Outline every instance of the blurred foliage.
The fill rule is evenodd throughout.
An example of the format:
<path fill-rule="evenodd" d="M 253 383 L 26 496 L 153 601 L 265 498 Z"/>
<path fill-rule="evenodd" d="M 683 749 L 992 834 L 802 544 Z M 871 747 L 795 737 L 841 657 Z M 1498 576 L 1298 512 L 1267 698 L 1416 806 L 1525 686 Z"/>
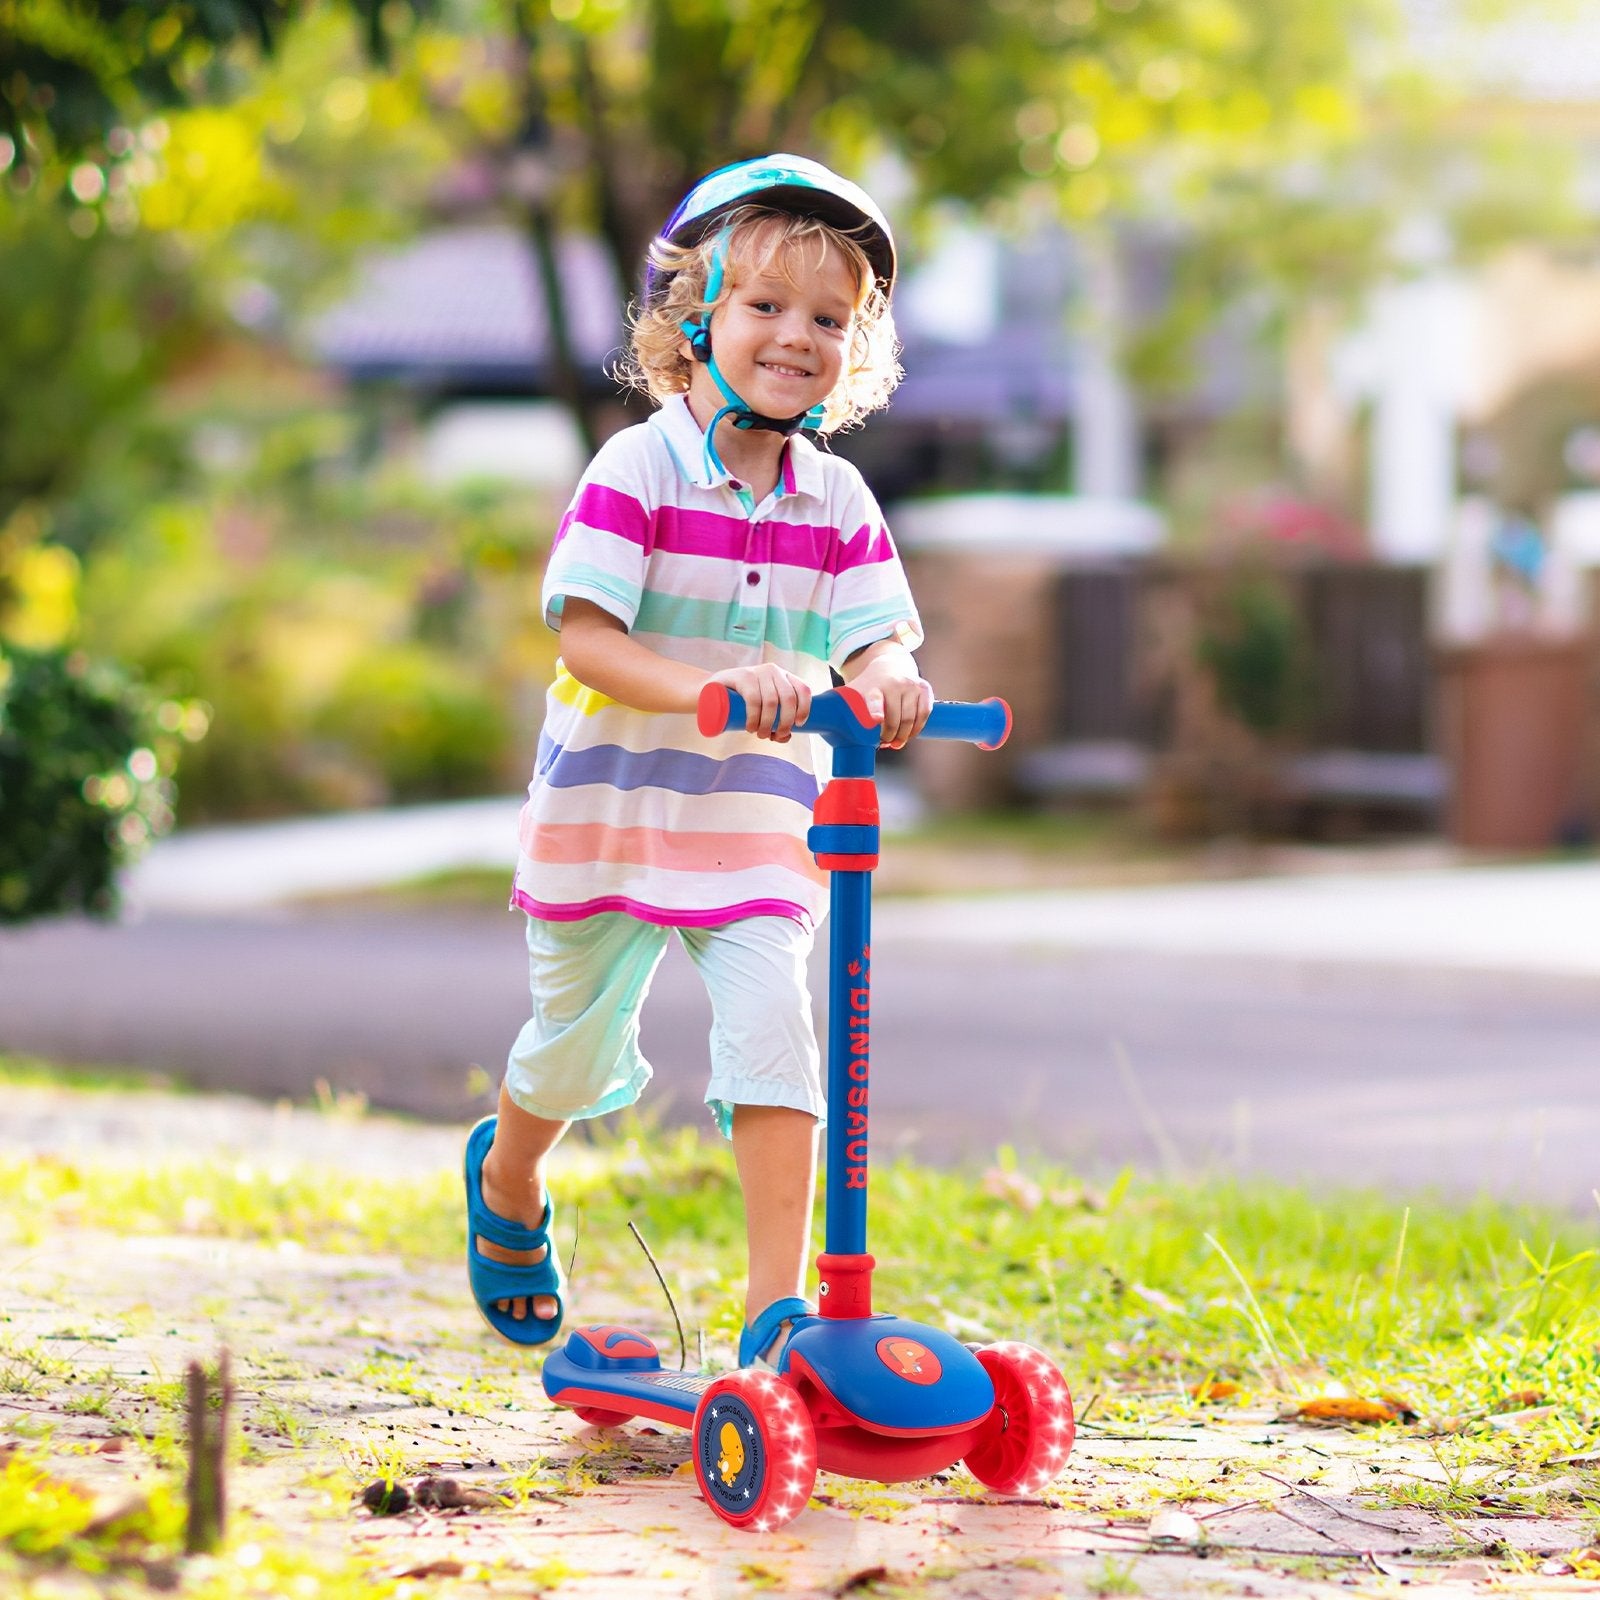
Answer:
<path fill-rule="evenodd" d="M 910 200 L 967 205 L 1005 230 L 1064 223 L 1094 255 L 1121 256 L 1134 295 L 1118 337 L 1134 383 L 1154 401 L 1192 386 L 1219 316 L 1237 309 L 1255 340 L 1272 345 L 1298 306 L 1330 301 L 1345 318 L 1377 277 L 1435 266 L 1439 254 L 1403 224 L 1420 217 L 1433 225 L 1445 258 L 1473 259 L 1513 238 L 1578 238 L 1577 141 L 1525 123 L 1514 103 L 1487 106 L 1410 55 L 1399 0 L 1355 0 L 1321 8 L 1290 0 L 921 0 L 861 7 L 846 0 L 786 0 L 756 8 L 721 0 L 467 0 L 417 39 L 431 106 L 462 146 L 477 148 L 486 190 L 514 217 L 554 211 L 608 239 L 620 282 L 633 284 L 647 239 L 694 177 L 732 158 L 778 148 L 812 151 L 902 188 L 891 154 L 910 174 Z"/>
<path fill-rule="evenodd" d="M 1257 736 L 1267 738 L 1288 733 L 1302 723 L 1309 703 L 1308 643 L 1300 613 L 1281 578 L 1267 570 L 1246 569 L 1228 574 L 1204 600 L 1197 643 L 1197 658 L 1212 678 L 1217 705 Z"/>
<path fill-rule="evenodd" d="M 1478 451 L 1487 450 L 1489 470 L 1481 474 L 1496 503 L 1509 511 L 1537 519 L 1545 516 L 1552 500 L 1566 491 L 1594 489 L 1593 477 L 1575 470 L 1570 458 L 1572 440 L 1600 425 L 1600 371 L 1592 367 L 1551 375 L 1514 393 L 1483 426 L 1477 436 Z"/>
<path fill-rule="evenodd" d="M 192 709 L 171 701 L 158 704 L 120 670 L 62 650 L 30 651 L 0 642 L 0 923 L 77 910 L 105 916 L 116 909 L 116 872 L 171 823 L 172 775 L 179 743 L 204 731 Z"/>
<path fill-rule="evenodd" d="M 556 642 L 539 615 L 539 577 L 556 510 L 534 497 L 425 491 L 401 473 L 353 472 L 348 463 L 350 419 L 289 386 L 276 395 L 256 372 L 238 378 L 254 399 L 212 388 L 207 403 L 209 467 L 200 493 L 146 506 L 84 572 L 83 634 L 172 694 L 204 698 L 212 731 L 185 759 L 181 817 L 192 821 L 429 798 L 513 787 L 523 779 L 535 698 L 553 669 Z"/>
<path fill-rule="evenodd" d="M 69 548 L 41 539 L 42 513 L 24 506 L 0 530 L 0 923 L 75 910 L 107 915 L 115 909 L 115 874 L 173 822 L 174 776 L 179 748 L 204 735 L 206 714 L 201 707 L 157 698 L 122 669 L 69 648 L 79 625 L 80 562 Z"/>
<path fill-rule="evenodd" d="M 256 569 L 245 542 L 253 513 L 232 498 L 256 496 L 287 517 L 329 450 L 328 414 L 313 386 L 314 409 L 254 440 L 227 420 L 229 386 L 248 388 L 255 408 L 304 404 L 307 380 L 294 363 L 269 354 L 242 377 L 232 369 L 251 344 L 267 352 L 301 305 L 336 292 L 359 248 L 410 227 L 447 151 L 426 116 L 416 72 L 375 73 L 347 21 L 331 8 L 282 5 L 35 7 L 14 35 L 0 6 L 0 254 L 0 638 L 15 646 L 108 653 L 194 703 L 181 712 L 190 735 L 220 715 L 218 738 L 186 752 L 184 815 L 211 817 L 471 787 L 502 771 L 505 717 L 498 683 L 461 684 L 466 668 L 438 647 L 401 682 L 364 683 L 349 666 L 347 731 L 358 726 L 365 745 L 355 757 L 309 722 L 338 712 L 340 696 L 294 695 L 292 618 L 329 589 L 328 573 L 305 561 Z M 26 755 L 40 784 L 100 781 L 100 749 L 76 745 L 32 751 L 23 741 L 83 720 L 68 677 L 56 675 L 57 712 L 15 721 L 8 821 Z M 129 854 L 135 821 L 113 817 L 105 851 L 93 826 L 58 834 L 80 848 L 81 904 L 107 908 L 115 863 Z M 199 562 L 141 561 L 154 529 L 177 526 L 230 550 L 202 583 Z M 395 749 L 409 709 L 383 701 L 383 684 L 395 695 L 422 694 L 421 753 Z M 346 593 L 324 605 L 335 633 L 355 614 L 386 617 L 395 607 Z M 20 900 L 30 914 L 70 903 L 40 888 Z M 216 481 L 244 453 L 251 470 L 219 496 Z M 336 426 L 332 448 L 348 454 L 349 428 Z M 170 771 L 162 770 L 163 806 L 175 803 Z M 121 686 L 131 708 L 143 695 L 130 679 Z M 260 21 L 242 38 L 238 18 Z"/>
<path fill-rule="evenodd" d="M 184 7 L 125 5 L 115 22 L 137 32 L 136 17 L 164 40 L 183 27 L 193 32 L 190 68 L 156 93 L 123 54 L 100 59 L 94 39 L 110 8 L 43 8 L 33 19 L 63 57 L 71 43 L 104 74 L 125 74 L 97 103 L 100 120 L 58 116 L 61 96 L 13 74 L 7 92 L 33 109 L 26 138 L 0 150 L 0 267 L 0 524 L 21 501 L 40 499 L 52 512 L 46 534 L 83 550 L 127 509 L 180 486 L 189 442 L 162 425 L 151 397 L 174 380 L 200 387 L 217 348 L 240 336 L 278 340 L 305 305 L 338 294 L 358 250 L 415 228 L 431 184 L 452 153 L 429 117 L 421 66 L 374 71 L 341 13 L 332 7 L 265 6 L 262 31 L 274 54 L 244 45 L 221 49 L 235 17 L 256 13 L 224 2 L 198 17 Z"/>
<path fill-rule="evenodd" d="M 273 52 L 292 21 L 310 9 L 302 0 L 207 0 L 198 6 L 183 0 L 0 0 L 0 133 L 22 149 L 30 165 L 118 151 L 129 125 L 153 110 L 186 103 L 203 94 L 219 94 L 264 53 Z M 387 56 L 392 37 L 409 29 L 418 0 L 344 0 L 359 19 L 368 51 L 378 60 Z"/>
<path fill-rule="evenodd" d="M 743 152 L 822 145 L 853 165 L 888 147 L 909 158 L 930 192 L 984 203 L 1017 194 L 1026 206 L 1088 219 L 1137 198 L 1140 187 L 1198 196 L 1214 169 L 1270 166 L 1356 135 L 1359 58 L 1393 33 L 1391 0 L 1356 0 L 1336 8 L 1312 8 L 1287 0 L 1160 0 L 1100 5 L 1094 0 L 1000 0 L 978 7 L 959 0 L 896 0 L 864 8 L 844 0 L 787 0 L 765 8 L 691 0 L 616 0 L 593 4 L 530 1 L 476 12 L 485 35 L 506 27 L 528 50 L 544 112 L 558 136 L 553 153 L 603 222 L 608 205 L 620 210 L 640 244 L 691 178 Z M 503 57 L 508 105 L 518 103 L 523 60 Z"/>
<path fill-rule="evenodd" d="M 164 262 L 158 242 L 145 236 L 117 237 L 103 231 L 82 237 L 67 210 L 0 191 L 0 404 L 0 526 L 27 501 L 58 504 L 81 495 L 93 498 L 95 470 L 126 450 L 153 385 L 185 353 L 193 350 L 201 332 L 188 275 Z"/>
<path fill-rule="evenodd" d="M 399 801 L 481 793 L 506 782 L 512 748 L 507 716 L 479 679 L 451 655 L 415 640 L 359 655 L 311 724 L 315 733 L 339 741 L 351 754 L 384 776 L 388 798 Z"/>

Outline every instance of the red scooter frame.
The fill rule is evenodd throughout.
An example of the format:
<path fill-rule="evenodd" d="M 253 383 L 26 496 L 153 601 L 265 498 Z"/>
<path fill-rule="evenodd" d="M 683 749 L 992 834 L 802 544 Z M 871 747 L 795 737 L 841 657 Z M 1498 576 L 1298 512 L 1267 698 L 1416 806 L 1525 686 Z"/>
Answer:
<path fill-rule="evenodd" d="M 801 731 L 821 735 L 833 748 L 833 776 L 817 800 L 808 845 L 831 877 L 825 1249 L 818 1259 L 819 1312 L 796 1319 L 775 1367 L 753 1366 L 714 1377 L 664 1370 L 654 1342 L 631 1327 L 595 1326 L 577 1329 L 545 1363 L 542 1380 L 548 1397 L 593 1424 L 612 1425 L 641 1417 L 691 1430 L 697 1482 L 712 1510 L 731 1526 L 770 1529 L 788 1522 L 806 1506 L 819 1468 L 882 1483 L 921 1478 L 961 1461 L 984 1486 L 1006 1493 L 1033 1493 L 1060 1473 L 1072 1446 L 1075 1428 L 1071 1395 L 1060 1373 L 1043 1353 L 1015 1341 L 968 1347 L 944 1331 L 872 1310 L 873 1257 L 866 1250 L 870 1082 L 870 885 L 878 861 L 879 815 L 874 769 L 882 732 L 859 692 L 846 688 L 816 696 Z M 936 704 L 920 737 L 962 739 L 992 750 L 1006 741 L 1012 717 L 1003 700 Z M 707 685 L 699 704 L 699 730 L 710 738 L 746 724 L 745 703 L 722 685 Z"/>

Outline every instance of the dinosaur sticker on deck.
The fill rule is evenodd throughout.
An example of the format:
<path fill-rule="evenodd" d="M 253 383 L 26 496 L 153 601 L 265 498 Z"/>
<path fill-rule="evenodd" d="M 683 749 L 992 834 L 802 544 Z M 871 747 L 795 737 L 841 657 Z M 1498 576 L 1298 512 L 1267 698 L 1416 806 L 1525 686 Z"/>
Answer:
<path fill-rule="evenodd" d="M 942 1374 L 942 1367 L 936 1356 L 921 1343 L 902 1336 L 892 1336 L 879 1340 L 876 1348 L 880 1359 L 895 1375 L 915 1384 L 927 1386 L 936 1383 Z"/>

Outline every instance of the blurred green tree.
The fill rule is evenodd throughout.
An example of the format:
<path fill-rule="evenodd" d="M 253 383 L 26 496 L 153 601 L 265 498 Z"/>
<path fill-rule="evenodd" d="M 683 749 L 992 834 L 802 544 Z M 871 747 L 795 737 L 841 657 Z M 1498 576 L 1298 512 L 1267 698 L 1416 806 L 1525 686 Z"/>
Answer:
<path fill-rule="evenodd" d="M 28 502 L 54 506 L 86 489 L 106 431 L 124 426 L 145 402 L 152 386 L 194 342 L 200 330 L 193 284 L 187 274 L 162 261 L 150 238 L 97 231 L 87 239 L 73 230 L 71 210 L 0 193 L 0 405 L 0 530 Z"/>
<path fill-rule="evenodd" d="M 239 69 L 239 45 L 271 53 L 291 23 L 309 9 L 304 0 L 209 0 L 198 6 L 186 0 L 0 0 L 0 135 L 12 142 L 13 152 L 26 166 L 123 154 L 131 147 L 130 129 L 153 112 L 217 93 Z M 393 35 L 406 27 L 422 0 L 343 0 L 360 21 L 373 58 L 386 58 Z"/>
<path fill-rule="evenodd" d="M 158 705 L 142 687 L 108 664 L 91 665 L 77 652 L 23 650 L 0 642 L 0 924 L 76 910 L 107 916 L 117 908 L 117 870 L 136 855 L 152 835 L 171 825 L 171 775 L 186 709 L 170 702 Z"/>
<path fill-rule="evenodd" d="M 633 283 L 652 231 L 695 177 L 734 158 L 782 148 L 821 153 L 858 169 L 876 155 L 898 155 L 926 198 L 952 198 L 1033 220 L 1059 216 L 1083 229 L 1139 212 L 1234 244 L 1268 219 L 1274 186 L 1293 188 L 1285 172 L 1347 145 L 1360 134 L 1363 53 L 1392 26 L 1393 0 L 1356 0 L 1340 8 L 1311 8 L 1289 0 L 1037 0 L 887 0 L 866 8 L 848 0 L 602 0 L 481 0 L 443 21 L 476 47 L 476 72 L 436 75 L 434 103 L 441 113 L 496 104 L 498 115 L 477 125 L 507 208 L 524 219 L 541 263 L 565 394 L 592 439 L 598 426 L 576 376 L 552 244 L 560 223 L 577 219 L 606 238 L 620 282 Z M 1362 240 L 1376 228 L 1369 216 L 1340 225 L 1352 197 L 1331 193 L 1297 201 L 1307 220 L 1292 245 L 1302 253 Z M 1204 284 L 1167 318 L 1162 344 L 1193 330 Z M 1249 200 L 1225 209 L 1217 195 L 1228 188 Z"/>
<path fill-rule="evenodd" d="M 237 96 L 254 64 L 277 49 L 291 21 L 311 8 L 291 0 L 209 0 L 201 7 L 164 0 L 0 0 L 0 373 L 0 740 L 0 921 L 78 909 L 104 914 L 115 909 L 116 870 L 171 823 L 177 728 L 192 739 L 204 731 L 204 713 L 156 698 L 124 672 L 68 649 L 76 618 L 76 561 L 55 539 L 75 526 L 80 546 L 92 542 L 80 512 L 105 492 L 95 470 L 117 455 L 111 476 L 127 474 L 131 452 L 106 449 L 141 423 L 154 387 L 198 341 L 202 296 L 191 251 L 166 249 L 141 220 L 133 194 L 141 177 L 173 222 L 232 224 L 262 199 L 251 187 L 252 129 L 230 140 L 226 121 L 211 123 L 212 161 L 191 150 L 184 168 L 193 190 L 209 187 L 212 205 L 181 216 L 151 177 L 152 157 L 168 130 L 149 121 L 154 112 Z M 388 0 L 347 0 L 373 55 L 381 56 L 416 7 Z"/>

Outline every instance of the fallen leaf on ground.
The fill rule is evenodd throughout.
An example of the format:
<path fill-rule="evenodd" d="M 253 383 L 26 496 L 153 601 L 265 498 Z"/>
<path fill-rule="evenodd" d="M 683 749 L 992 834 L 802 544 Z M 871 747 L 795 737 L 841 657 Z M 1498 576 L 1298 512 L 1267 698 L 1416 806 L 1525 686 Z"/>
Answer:
<path fill-rule="evenodd" d="M 389 1480 L 378 1480 L 364 1487 L 361 1496 L 362 1503 L 376 1515 L 385 1516 L 399 1514 L 410 1508 L 411 1502 L 410 1491 L 402 1484 Z"/>
<path fill-rule="evenodd" d="M 470 1485 L 464 1485 L 450 1477 L 424 1477 L 413 1486 L 412 1495 L 416 1504 L 429 1509 L 504 1508 L 506 1502 L 499 1494 Z"/>
<path fill-rule="evenodd" d="M 1439 1570 L 1435 1575 L 1439 1580 L 1473 1583 L 1487 1582 L 1503 1576 L 1502 1569 L 1490 1562 L 1482 1560 L 1467 1560 L 1455 1562 Z"/>
<path fill-rule="evenodd" d="M 1192 1385 L 1189 1390 L 1190 1397 L 1202 1403 L 1232 1399 L 1239 1396 L 1242 1392 L 1241 1386 L 1234 1382 L 1223 1380 L 1214 1380 Z"/>
<path fill-rule="evenodd" d="M 1043 1200 L 1043 1190 L 1036 1182 L 1015 1170 L 995 1167 L 985 1173 L 983 1181 L 985 1192 L 993 1198 L 1013 1204 L 1026 1213 L 1037 1209 Z"/>
<path fill-rule="evenodd" d="M 1486 1420 L 1489 1426 L 1502 1431 L 1519 1429 L 1533 1424 L 1554 1414 L 1557 1408 L 1550 1405 L 1543 1405 L 1524 1410 L 1501 1412 L 1489 1415 Z"/>
<path fill-rule="evenodd" d="M 1496 1413 L 1506 1413 L 1520 1411 L 1543 1405 L 1546 1399 L 1544 1392 L 1536 1388 L 1522 1388 L 1508 1394 L 1490 1409 Z"/>
<path fill-rule="evenodd" d="M 1584 1547 L 1544 1562 L 1540 1569 L 1542 1575 L 1572 1575 L 1588 1579 L 1600 1579 L 1600 1548 Z"/>
<path fill-rule="evenodd" d="M 1132 1294 L 1158 1310 L 1169 1314 L 1184 1315 L 1186 1309 L 1183 1304 L 1161 1291 L 1140 1283 L 1133 1283 L 1128 1286 Z"/>
<path fill-rule="evenodd" d="M 85 1535 L 93 1537 L 103 1533 L 116 1524 L 145 1510 L 148 1504 L 146 1496 L 135 1491 L 118 1493 L 110 1493 L 98 1496 L 92 1502 L 90 1520 L 82 1530 Z"/>
<path fill-rule="evenodd" d="M 1201 1537 L 1200 1525 L 1192 1515 L 1176 1507 L 1168 1506 L 1158 1511 L 1150 1521 L 1147 1532 L 1148 1538 L 1153 1541 L 1172 1542 L 1190 1544 L 1198 1543 Z"/>
<path fill-rule="evenodd" d="M 465 1567 L 461 1561 L 451 1558 L 440 1558 L 419 1564 L 392 1569 L 384 1575 L 392 1581 L 430 1577 L 454 1577 L 463 1575 Z"/>
<path fill-rule="evenodd" d="M 884 1581 L 888 1578 L 888 1570 L 882 1564 L 857 1571 L 846 1578 L 832 1590 L 835 1596 L 843 1596 Z"/>
<path fill-rule="evenodd" d="M 1329 1396 L 1305 1401 L 1285 1415 L 1294 1420 L 1329 1423 L 1378 1424 L 1397 1421 L 1414 1421 L 1417 1414 L 1404 1402 L 1388 1395 L 1375 1400 L 1355 1397 Z"/>

